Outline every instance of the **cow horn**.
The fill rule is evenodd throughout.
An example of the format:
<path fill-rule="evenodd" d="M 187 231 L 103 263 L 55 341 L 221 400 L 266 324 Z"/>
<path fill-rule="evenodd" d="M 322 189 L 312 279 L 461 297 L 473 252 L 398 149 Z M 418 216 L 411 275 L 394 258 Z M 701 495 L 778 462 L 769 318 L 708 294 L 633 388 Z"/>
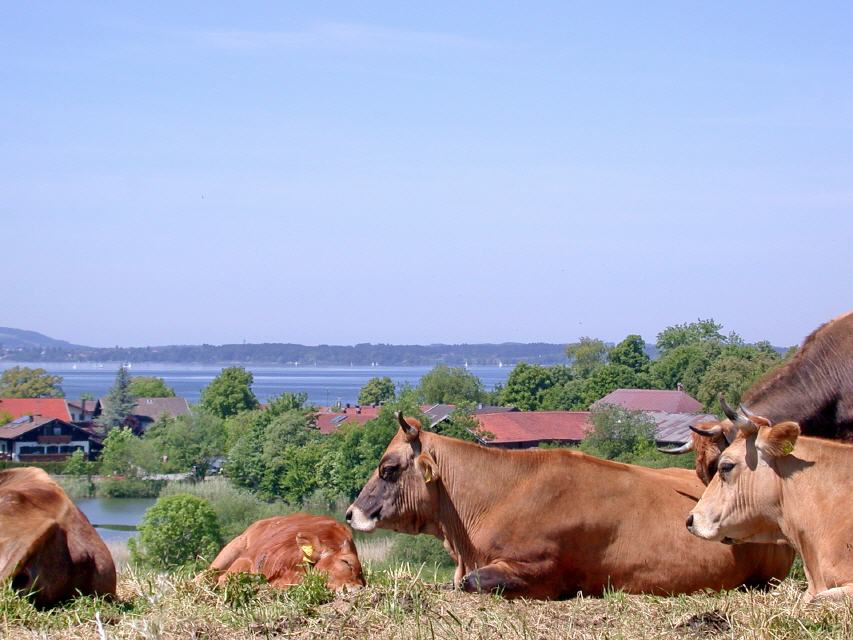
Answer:
<path fill-rule="evenodd" d="M 714 426 L 706 428 L 701 428 L 697 426 L 691 425 L 689 427 L 690 430 L 699 435 L 704 437 L 715 438 L 719 436 L 723 431 L 722 426 L 718 424 L 714 425 Z"/>
<path fill-rule="evenodd" d="M 692 439 L 687 442 L 679 447 L 667 449 L 658 447 L 657 450 L 662 453 L 674 455 L 683 454 L 687 453 L 693 449 L 693 443 Z"/>
<path fill-rule="evenodd" d="M 417 438 L 419 434 L 419 430 L 415 427 L 409 424 L 404 417 L 402 411 L 396 411 L 395 416 L 399 424 L 402 429 L 408 440 L 413 440 Z"/>
<path fill-rule="evenodd" d="M 739 404 L 739 411 L 748 418 L 756 417 L 756 414 L 748 409 L 743 403 Z"/>
<path fill-rule="evenodd" d="M 722 409 L 727 418 L 729 418 L 734 424 L 743 418 L 739 416 L 737 412 L 729 406 L 725 399 L 724 393 L 723 395 L 722 391 L 719 395 L 719 402 Z"/>

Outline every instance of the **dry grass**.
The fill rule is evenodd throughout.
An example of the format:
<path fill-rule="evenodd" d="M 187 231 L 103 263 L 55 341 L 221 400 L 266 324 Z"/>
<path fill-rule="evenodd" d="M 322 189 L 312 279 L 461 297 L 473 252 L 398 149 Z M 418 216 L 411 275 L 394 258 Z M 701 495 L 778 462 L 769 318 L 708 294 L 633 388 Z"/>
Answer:
<path fill-rule="evenodd" d="M 853 602 L 802 604 L 803 584 L 789 580 L 770 591 L 744 591 L 666 598 L 611 593 L 602 598 L 579 598 L 558 602 L 507 601 L 498 597 L 455 592 L 446 585 L 428 582 L 431 577 L 405 567 L 371 575 L 369 588 L 334 599 L 317 583 L 282 593 L 251 580 L 239 580 L 220 591 L 194 582 L 188 577 L 121 574 L 119 601 L 112 604 L 84 597 L 60 609 L 42 613 L 8 591 L 0 595 L 0 637 L 27 639 L 93 639 L 102 638 L 160 640 L 203 638 L 229 640 L 279 637 L 300 639 L 365 638 L 377 640 L 498 638 L 502 640 L 559 638 L 688 639 L 696 638 L 759 639 L 845 639 L 853 637 Z"/>

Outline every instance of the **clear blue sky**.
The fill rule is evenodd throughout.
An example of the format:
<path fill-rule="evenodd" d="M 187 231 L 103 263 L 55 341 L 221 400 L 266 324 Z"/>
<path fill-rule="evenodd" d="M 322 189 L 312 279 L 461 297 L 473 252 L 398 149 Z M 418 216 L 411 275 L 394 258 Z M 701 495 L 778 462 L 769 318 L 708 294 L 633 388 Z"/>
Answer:
<path fill-rule="evenodd" d="M 1 323 L 91 345 L 286 341 L 307 343 L 544 341 L 567 342 L 586 334 L 614 341 L 637 331 L 650 341 L 666 325 L 712 316 L 750 340 L 766 338 L 781 346 L 795 343 L 818 324 L 853 306 L 853 11 L 849 3 L 655 3 L 503 3 L 453 3 L 167 3 L 5 3 L 0 12 L 0 224 L 3 250 Z"/>

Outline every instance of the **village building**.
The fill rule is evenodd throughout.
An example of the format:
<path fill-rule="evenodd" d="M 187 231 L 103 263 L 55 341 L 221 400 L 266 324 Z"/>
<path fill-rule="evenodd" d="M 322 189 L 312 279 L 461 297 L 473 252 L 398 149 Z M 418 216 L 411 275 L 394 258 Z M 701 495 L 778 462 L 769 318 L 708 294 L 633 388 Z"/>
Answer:
<path fill-rule="evenodd" d="M 88 460 L 99 453 L 102 447 L 102 438 L 82 427 L 65 420 L 53 417 L 23 415 L 0 427 L 0 457 L 20 462 L 65 460 L 76 450 L 82 450 Z"/>
<path fill-rule="evenodd" d="M 24 416 L 36 416 L 54 418 L 70 422 L 73 419 L 65 398 L 0 398 L 0 416 L 6 414 L 14 419 Z"/>
<path fill-rule="evenodd" d="M 591 426 L 589 412 L 577 411 L 534 411 L 530 412 L 512 411 L 477 414 L 476 418 L 480 426 L 480 432 L 476 434 L 480 443 L 490 447 L 513 449 L 536 447 L 543 444 L 577 445 L 583 440 Z"/>

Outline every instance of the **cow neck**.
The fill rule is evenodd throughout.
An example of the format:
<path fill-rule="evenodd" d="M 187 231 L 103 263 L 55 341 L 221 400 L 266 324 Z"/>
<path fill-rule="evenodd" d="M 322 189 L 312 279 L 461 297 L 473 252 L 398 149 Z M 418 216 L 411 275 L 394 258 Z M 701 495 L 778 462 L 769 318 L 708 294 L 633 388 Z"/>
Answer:
<path fill-rule="evenodd" d="M 836 565 L 838 557 L 829 557 L 837 550 L 835 546 L 839 531 L 837 518 L 843 515 L 837 511 L 831 514 L 815 512 L 825 503 L 828 494 L 837 493 L 837 488 L 853 486 L 853 467 L 845 463 L 853 451 L 853 447 L 833 442 L 802 437 L 798 439 L 792 458 L 777 461 L 777 471 L 788 476 L 781 479 L 781 518 L 780 527 L 783 533 L 802 558 L 810 588 L 818 592 L 830 588 L 820 568 Z M 842 530 L 845 542 L 852 532 Z M 802 468 L 802 461 L 813 462 L 811 466 Z M 853 571 L 853 566 L 846 566 L 842 570 Z"/>

